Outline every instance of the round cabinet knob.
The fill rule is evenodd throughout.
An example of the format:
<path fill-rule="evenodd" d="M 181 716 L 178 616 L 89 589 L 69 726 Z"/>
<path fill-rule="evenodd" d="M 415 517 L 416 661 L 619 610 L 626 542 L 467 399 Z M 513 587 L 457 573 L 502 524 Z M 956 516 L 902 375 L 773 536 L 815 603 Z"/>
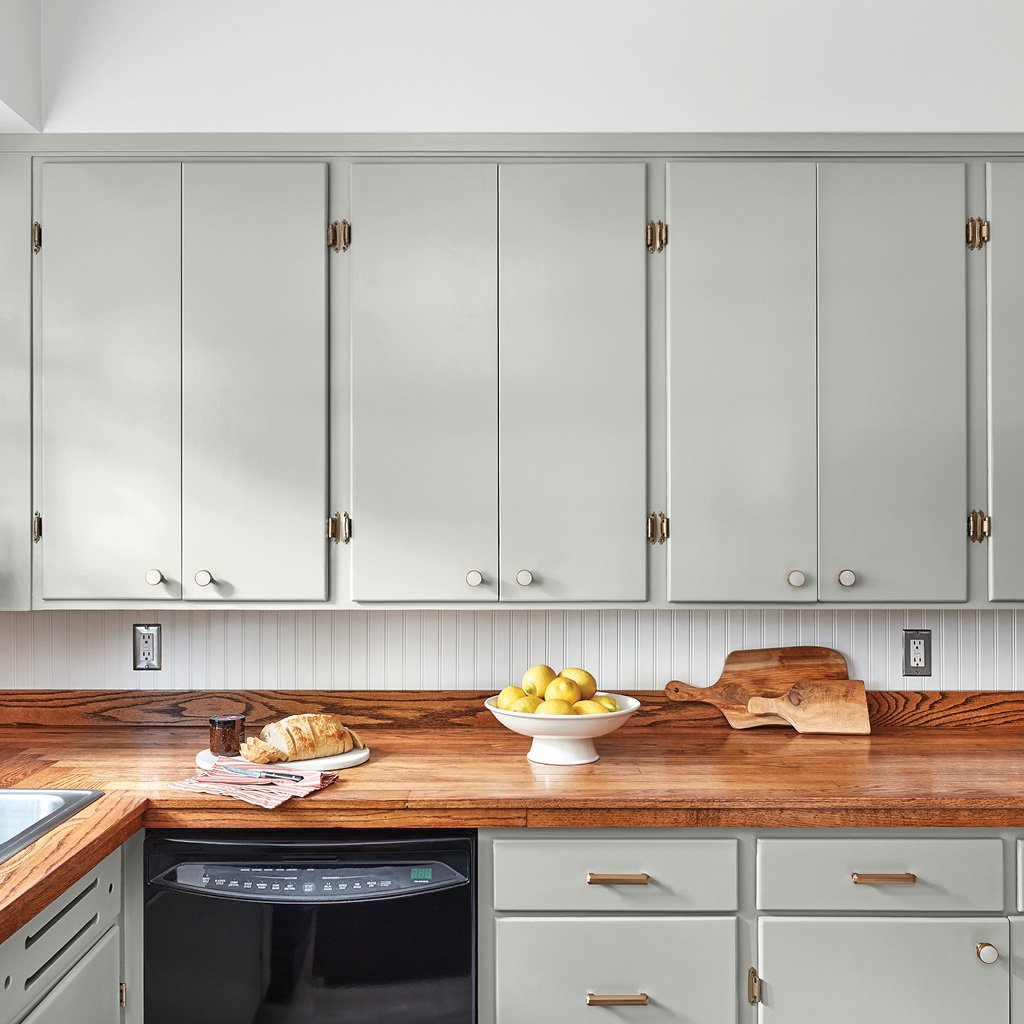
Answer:
<path fill-rule="evenodd" d="M 838 574 L 837 578 L 840 585 L 847 587 L 851 587 L 856 583 L 857 579 L 856 573 L 850 569 L 843 569 Z"/>
<path fill-rule="evenodd" d="M 787 574 L 787 581 L 791 587 L 798 588 L 803 586 L 806 582 L 806 574 L 802 570 L 794 569 Z"/>
<path fill-rule="evenodd" d="M 999 954 L 998 949 L 992 944 L 985 942 L 977 943 L 976 952 L 978 957 L 981 962 L 985 964 L 993 964 L 998 960 Z"/>
<path fill-rule="evenodd" d="M 483 583 L 484 579 L 482 573 L 476 570 L 471 570 L 466 575 L 466 583 L 471 587 L 478 587 Z"/>
<path fill-rule="evenodd" d="M 165 582 L 165 575 L 158 569 L 149 569 L 145 575 L 145 580 L 148 585 L 155 586 L 159 585 Z"/>
<path fill-rule="evenodd" d="M 203 587 L 211 585 L 214 581 L 212 574 L 207 570 L 203 569 L 195 573 L 194 579 L 196 584 Z"/>
<path fill-rule="evenodd" d="M 529 570 L 524 569 L 517 572 L 516 579 L 517 584 L 524 587 L 532 584 L 534 580 L 533 573 Z"/>

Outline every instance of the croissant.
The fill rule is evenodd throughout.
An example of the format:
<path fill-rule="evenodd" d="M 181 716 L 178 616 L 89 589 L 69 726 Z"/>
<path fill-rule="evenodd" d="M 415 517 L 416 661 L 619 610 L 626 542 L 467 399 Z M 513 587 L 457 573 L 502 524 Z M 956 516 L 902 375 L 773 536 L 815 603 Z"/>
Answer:
<path fill-rule="evenodd" d="M 254 737 L 245 740 L 241 746 L 241 755 L 254 763 L 304 760 L 335 755 L 347 752 L 355 747 L 361 749 L 365 746 L 358 734 L 346 727 L 339 716 L 328 714 L 298 714 L 264 726 L 258 738 Z"/>

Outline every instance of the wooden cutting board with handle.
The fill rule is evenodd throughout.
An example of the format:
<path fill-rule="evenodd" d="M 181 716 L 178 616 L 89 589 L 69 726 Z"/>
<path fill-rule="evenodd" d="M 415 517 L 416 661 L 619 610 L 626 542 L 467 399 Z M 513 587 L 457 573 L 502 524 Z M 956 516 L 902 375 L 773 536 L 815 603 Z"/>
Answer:
<path fill-rule="evenodd" d="M 864 683 L 858 680 L 846 681 L 833 680 L 820 682 L 797 682 L 781 697 L 752 696 L 748 701 L 747 708 L 749 713 L 783 718 L 800 733 L 851 734 L 868 734 L 871 730 Z"/>
<path fill-rule="evenodd" d="M 708 687 L 695 687 L 679 681 L 670 681 L 666 687 L 666 696 L 678 701 L 708 703 L 720 710 L 733 728 L 741 729 L 766 725 L 790 725 L 785 718 L 773 713 L 757 715 L 746 710 L 751 697 L 783 697 L 797 682 L 849 681 L 847 662 L 842 654 L 830 648 L 814 646 L 794 646 L 777 648 L 734 651 L 727 656 L 719 681 Z"/>

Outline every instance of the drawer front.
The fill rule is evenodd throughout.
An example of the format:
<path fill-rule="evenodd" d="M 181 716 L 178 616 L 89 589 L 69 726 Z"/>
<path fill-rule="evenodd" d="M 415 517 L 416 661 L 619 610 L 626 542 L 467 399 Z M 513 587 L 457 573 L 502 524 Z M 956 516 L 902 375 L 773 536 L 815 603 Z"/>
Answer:
<path fill-rule="evenodd" d="M 496 923 L 496 1024 L 592 1024 L 603 1021 L 671 1022 L 683 1021 L 695 1024 L 735 1024 L 738 988 L 735 918 L 679 917 L 502 918 Z M 588 994 L 598 997 L 648 995 L 648 1005 L 588 1006 Z"/>
<path fill-rule="evenodd" d="M 1008 1024 L 1010 999 L 1009 922 L 1004 918 L 912 918 L 766 917 L 759 920 L 758 970 L 764 980 L 764 1000 L 758 1009 L 758 1024 L 968 1024 Z M 984 963 L 978 957 L 978 945 L 984 943 L 995 947 L 996 962 Z"/>
<path fill-rule="evenodd" d="M 915 911 L 1003 911 L 1004 901 L 1003 845 L 1000 839 L 902 839 L 800 840 L 773 839 L 757 841 L 757 909 L 765 910 L 864 911 L 902 912 Z M 861 876 L 859 885 L 853 875 Z"/>
<path fill-rule="evenodd" d="M 494 845 L 494 908 L 507 911 L 728 911 L 737 909 L 737 842 L 733 840 L 568 840 L 495 840 Z M 600 876 L 639 876 L 648 875 L 648 884 L 628 884 L 628 880 Z"/>

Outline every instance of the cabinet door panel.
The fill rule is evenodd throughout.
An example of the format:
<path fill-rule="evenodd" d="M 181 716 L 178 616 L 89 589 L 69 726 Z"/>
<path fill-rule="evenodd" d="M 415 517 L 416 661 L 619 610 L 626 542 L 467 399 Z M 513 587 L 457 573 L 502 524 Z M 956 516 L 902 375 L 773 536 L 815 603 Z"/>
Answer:
<path fill-rule="evenodd" d="M 1024 377 L 1024 288 L 1020 287 L 1024 276 L 1024 164 L 999 163 L 988 165 L 988 216 L 998 221 L 998 244 L 986 247 L 989 272 L 989 514 L 996 526 L 988 543 L 990 600 L 1024 600 L 1024 458 L 1024 405 L 1019 398 Z"/>
<path fill-rule="evenodd" d="M 761 918 L 759 922 L 759 972 L 764 982 L 758 1020 L 763 1024 L 864 1024 L 869 1021 L 878 1024 L 962 1024 L 966 1021 L 1005 1024 L 1009 1019 L 1009 924 L 1006 918 L 792 918 Z M 977 956 L 978 943 L 993 944 L 1001 954 L 995 964 L 983 964 Z"/>
<path fill-rule="evenodd" d="M 115 925 L 106 934 L 55 987 L 28 1016 L 23 1024 L 108 1024 L 117 1024 L 121 1017 L 118 994 L 120 975 L 119 929 Z"/>
<path fill-rule="evenodd" d="M 323 164 L 223 164 L 185 164 L 182 174 L 183 211 L 182 356 L 183 392 L 182 473 L 183 487 L 182 544 L 185 597 L 208 600 L 321 600 L 326 597 L 327 423 L 326 168 Z M 206 569 L 215 581 L 205 588 L 194 581 L 195 572 Z"/>
<path fill-rule="evenodd" d="M 45 242 L 38 258 L 39 435 L 37 441 L 39 505 L 44 517 L 42 593 L 43 599 L 146 599 L 180 597 L 180 165 L 172 163 L 45 163 L 42 168 L 41 211 Z M 144 577 L 154 567 L 162 572 L 167 582 L 151 587 Z"/>
<path fill-rule="evenodd" d="M 504 918 L 496 922 L 496 1024 L 588 1024 L 595 1020 L 707 1024 L 728 1024 L 736 1021 L 736 918 L 688 917 L 653 916 Z M 587 993 L 598 995 L 648 994 L 648 1005 L 603 1007 L 587 1006 Z"/>
<path fill-rule="evenodd" d="M 816 485 L 815 164 L 776 163 L 687 163 L 668 166 L 670 244 L 668 248 L 669 508 L 673 530 L 669 545 L 669 601 L 816 601 Z M 798 588 L 787 581 L 791 570 L 801 570 L 806 581 Z"/>
<path fill-rule="evenodd" d="M 352 595 L 354 600 L 475 601 L 497 599 L 497 344 L 496 167 L 492 164 L 436 164 L 432 165 L 354 165 L 351 204 L 356 240 L 352 249 L 352 353 L 353 493 Z M 484 577 L 479 586 L 467 585 L 467 573 L 476 570 Z"/>
<path fill-rule="evenodd" d="M 646 331 L 645 166 L 625 164 L 512 165 L 499 168 L 499 392 L 501 600 L 643 600 L 646 596 Z M 533 573 L 533 585 L 517 586 L 516 573 L 525 569 Z"/>
<path fill-rule="evenodd" d="M 823 164 L 819 166 L 818 240 L 819 306 L 819 597 L 832 601 L 962 601 L 966 599 L 966 446 L 965 193 L 963 164 Z M 854 586 L 842 587 L 836 576 L 846 568 L 857 574 Z"/>

